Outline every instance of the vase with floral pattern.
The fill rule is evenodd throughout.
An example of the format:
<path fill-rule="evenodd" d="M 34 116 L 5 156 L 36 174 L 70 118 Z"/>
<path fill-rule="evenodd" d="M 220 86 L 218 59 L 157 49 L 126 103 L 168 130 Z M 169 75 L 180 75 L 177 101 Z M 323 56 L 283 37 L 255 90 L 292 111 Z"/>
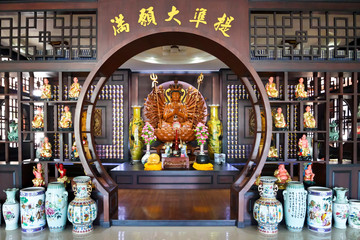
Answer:
<path fill-rule="evenodd" d="M 277 185 L 275 183 L 277 179 L 271 176 L 264 176 L 259 178 L 261 182 L 258 188 L 259 193 L 261 197 L 255 202 L 254 206 L 253 215 L 255 219 L 258 223 L 258 229 L 261 233 L 268 234 L 276 234 L 278 231 L 278 224 L 282 221 L 283 217 L 283 209 L 282 205 L 276 198 L 276 196 L 278 189 Z"/>
<path fill-rule="evenodd" d="M 97 216 L 97 206 L 94 200 L 90 198 L 92 190 L 91 179 L 87 176 L 79 176 L 72 179 L 75 183 L 73 186 L 75 196 L 75 200 L 71 201 L 68 207 L 68 219 L 73 225 L 73 233 L 82 234 L 89 233 L 93 231 L 93 222 Z"/>
<path fill-rule="evenodd" d="M 136 162 L 141 160 L 142 154 L 142 149 L 144 145 L 143 141 L 141 140 L 141 136 L 142 130 L 144 126 L 144 122 L 141 117 L 141 106 L 132 106 L 133 110 L 133 117 L 130 122 L 129 127 L 129 136 L 130 150 L 132 161 Z"/>
<path fill-rule="evenodd" d="M 349 205 L 348 200 L 345 194 L 348 190 L 347 188 L 340 187 L 336 187 L 332 189 L 336 192 L 336 196 L 334 198 L 333 205 L 333 209 L 334 227 L 342 229 L 346 229 L 346 224 L 349 214 Z"/>
<path fill-rule="evenodd" d="M 41 231 L 45 228 L 46 223 L 45 210 L 45 187 L 31 187 L 25 188 L 20 190 L 20 204 L 21 222 L 22 232 L 29 233 L 33 233 Z"/>
<path fill-rule="evenodd" d="M 349 225 L 352 228 L 360 229 L 360 200 L 351 199 L 349 202 L 350 204 L 350 210 L 348 219 Z"/>
<path fill-rule="evenodd" d="M 222 123 L 219 119 L 218 117 L 218 113 L 219 105 L 209 105 L 210 109 L 210 119 L 207 123 L 209 135 L 208 142 L 208 154 L 211 160 L 214 160 L 214 154 L 217 153 L 221 153 L 222 151 Z"/>
<path fill-rule="evenodd" d="M 5 231 L 6 230 L 14 230 L 18 228 L 19 214 L 20 209 L 19 208 L 19 204 L 15 197 L 17 192 L 20 189 L 16 188 L 9 188 L 3 191 L 6 193 L 7 198 L 4 204 L 3 205 L 2 211 L 6 225 Z"/>
<path fill-rule="evenodd" d="M 63 231 L 66 225 L 67 214 L 68 198 L 68 193 L 65 189 L 64 183 L 60 182 L 50 182 L 48 186 L 46 193 L 45 209 L 47 222 L 50 232 L 59 232 Z"/>
<path fill-rule="evenodd" d="M 332 191 L 330 188 L 314 186 L 308 188 L 307 217 L 307 222 L 309 230 L 320 233 L 324 233 L 331 232 L 332 220 Z"/>

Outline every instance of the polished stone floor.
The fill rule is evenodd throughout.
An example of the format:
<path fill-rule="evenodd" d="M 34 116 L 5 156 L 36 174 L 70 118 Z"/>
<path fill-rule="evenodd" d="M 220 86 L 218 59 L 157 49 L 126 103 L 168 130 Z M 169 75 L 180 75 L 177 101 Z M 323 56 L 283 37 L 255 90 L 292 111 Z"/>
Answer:
<path fill-rule="evenodd" d="M 360 240 L 360 230 L 348 228 L 345 230 L 341 230 L 334 228 L 330 234 L 315 234 L 306 229 L 299 233 L 292 233 L 286 230 L 285 226 L 280 226 L 280 230 L 278 234 L 274 236 L 266 236 L 257 232 L 256 226 L 252 226 L 241 229 L 234 227 L 120 227 L 102 228 L 96 225 L 94 232 L 90 234 L 82 236 L 77 236 L 72 234 L 70 225 L 68 226 L 64 232 L 55 234 L 51 233 L 47 229 L 42 232 L 35 234 L 22 234 L 20 229 L 12 231 L 5 231 L 3 226 L 0 227 L 0 240 L 16 240 L 20 239 L 27 240 L 63 240 L 67 239 L 106 240 L 111 240 L 115 239 L 122 240 L 236 240 L 245 240 L 249 239 L 254 240 L 271 240 L 275 239 L 288 240 L 341 240 L 345 239 L 356 240 Z"/>

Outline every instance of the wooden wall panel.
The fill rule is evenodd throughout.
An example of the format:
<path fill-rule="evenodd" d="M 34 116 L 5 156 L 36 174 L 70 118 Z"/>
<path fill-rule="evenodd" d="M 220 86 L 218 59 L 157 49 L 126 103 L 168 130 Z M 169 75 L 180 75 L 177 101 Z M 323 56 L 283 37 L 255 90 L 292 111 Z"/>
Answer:
<path fill-rule="evenodd" d="M 0 169 L 0 201 L 4 201 L 6 199 L 6 195 L 3 191 L 4 189 L 9 188 L 16 187 L 20 187 L 21 171 L 19 166 L 15 166 L 5 165 L 7 166 L 2 166 Z"/>

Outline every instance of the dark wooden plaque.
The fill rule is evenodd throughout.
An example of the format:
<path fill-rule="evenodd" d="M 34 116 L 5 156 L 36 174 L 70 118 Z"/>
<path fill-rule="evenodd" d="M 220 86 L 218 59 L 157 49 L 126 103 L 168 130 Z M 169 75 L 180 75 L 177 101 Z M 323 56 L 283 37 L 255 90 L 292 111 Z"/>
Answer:
<path fill-rule="evenodd" d="M 189 158 L 187 157 L 164 157 L 162 160 L 163 169 L 189 169 Z"/>

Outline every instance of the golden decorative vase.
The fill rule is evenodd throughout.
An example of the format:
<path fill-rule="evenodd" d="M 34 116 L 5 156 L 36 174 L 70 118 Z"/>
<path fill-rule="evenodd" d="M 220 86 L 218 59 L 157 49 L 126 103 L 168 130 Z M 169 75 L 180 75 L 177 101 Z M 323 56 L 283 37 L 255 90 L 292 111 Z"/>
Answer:
<path fill-rule="evenodd" d="M 210 119 L 207 123 L 209 135 L 208 142 L 208 152 L 210 159 L 214 160 L 214 153 L 221 153 L 222 151 L 222 131 L 223 129 L 222 124 L 218 117 L 218 113 L 219 105 L 209 105 L 210 109 Z"/>
<path fill-rule="evenodd" d="M 141 159 L 142 153 L 142 149 L 144 145 L 144 144 L 141 139 L 141 136 L 142 130 L 144 126 L 144 122 L 141 117 L 141 106 L 132 106 L 133 110 L 133 117 L 130 122 L 129 129 L 129 135 L 130 151 L 132 159 L 132 161 L 140 161 Z"/>

